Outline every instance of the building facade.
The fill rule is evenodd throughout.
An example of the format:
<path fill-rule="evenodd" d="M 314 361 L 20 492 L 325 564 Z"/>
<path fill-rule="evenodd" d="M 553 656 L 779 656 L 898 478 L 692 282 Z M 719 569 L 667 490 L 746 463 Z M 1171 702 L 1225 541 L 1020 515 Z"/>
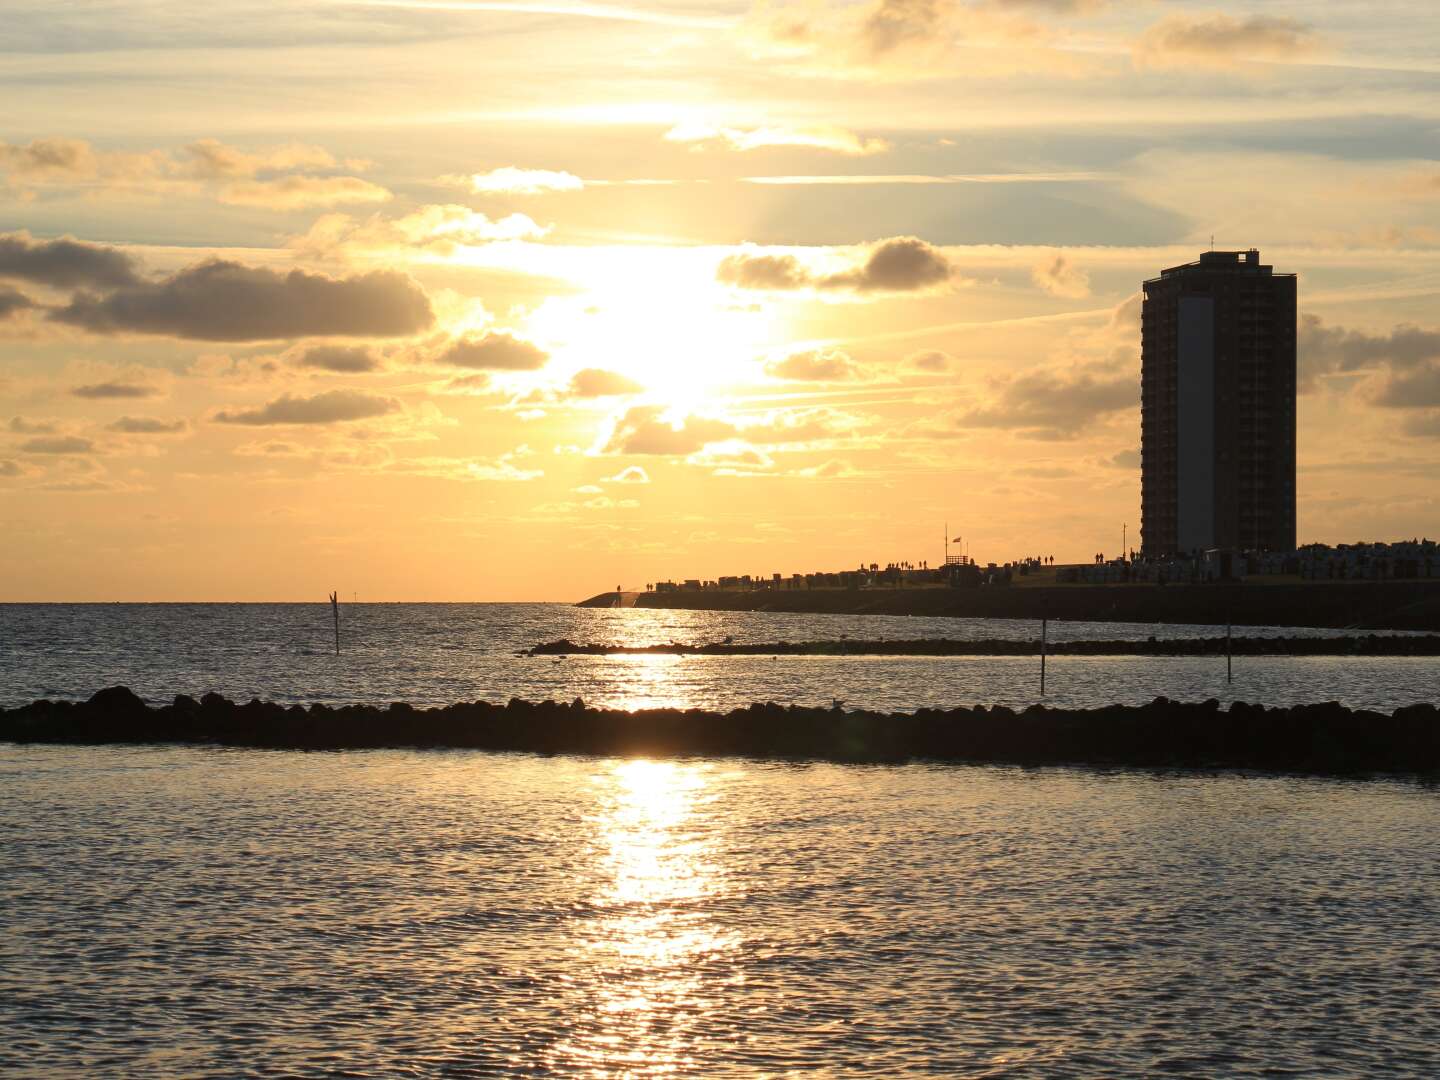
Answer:
<path fill-rule="evenodd" d="M 1143 285 L 1142 330 L 1142 551 L 1149 556 L 1187 553 L 1216 548 L 1291 551 L 1296 544 L 1296 279 L 1294 274 L 1275 274 L 1253 248 L 1245 252 L 1206 252 L 1195 262 L 1167 269 Z"/>

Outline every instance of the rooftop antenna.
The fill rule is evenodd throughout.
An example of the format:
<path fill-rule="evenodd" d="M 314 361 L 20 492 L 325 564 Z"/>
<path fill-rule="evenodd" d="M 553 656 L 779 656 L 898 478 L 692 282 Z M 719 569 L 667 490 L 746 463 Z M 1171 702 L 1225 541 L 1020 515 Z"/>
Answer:
<path fill-rule="evenodd" d="M 1214 234 L 1211 234 L 1210 239 L 1210 251 L 1213 252 L 1214 250 Z"/>

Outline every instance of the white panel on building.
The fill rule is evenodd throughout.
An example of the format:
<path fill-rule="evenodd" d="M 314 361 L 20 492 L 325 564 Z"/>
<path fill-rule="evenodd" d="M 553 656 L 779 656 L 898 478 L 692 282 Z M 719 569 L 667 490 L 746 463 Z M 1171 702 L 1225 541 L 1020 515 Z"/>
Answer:
<path fill-rule="evenodd" d="M 1178 304 L 1178 547 L 1185 551 L 1215 547 L 1215 360 L 1214 301 L 1212 297 L 1182 296 Z"/>

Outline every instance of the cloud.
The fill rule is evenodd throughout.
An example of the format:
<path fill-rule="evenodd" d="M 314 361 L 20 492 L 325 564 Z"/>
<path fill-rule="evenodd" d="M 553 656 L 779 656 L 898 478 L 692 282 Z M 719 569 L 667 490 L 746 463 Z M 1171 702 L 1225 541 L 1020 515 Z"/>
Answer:
<path fill-rule="evenodd" d="M 18 291 L 5 286 L 0 286 L 0 320 L 4 320 L 21 311 L 36 307 L 35 303 L 26 296 Z"/>
<path fill-rule="evenodd" d="M 161 334 L 185 339 L 211 341 L 253 341 L 328 335 L 391 337 L 411 334 L 429 327 L 435 318 L 428 297 L 411 278 L 395 271 L 376 271 L 337 279 L 296 269 L 284 274 L 217 258 L 188 267 L 158 282 L 130 285 L 103 297 L 81 292 L 66 307 L 51 314 L 53 319 L 98 334 L 132 333 Z"/>
<path fill-rule="evenodd" d="M 774 377 L 795 381 L 813 382 L 840 381 L 862 378 L 864 374 L 849 355 L 840 350 L 819 349 L 794 353 L 782 358 L 766 362 L 765 372 Z"/>
<path fill-rule="evenodd" d="M 862 474 L 847 461 L 837 459 L 832 459 L 818 465 L 792 470 L 789 475 L 813 479 L 850 479 Z"/>
<path fill-rule="evenodd" d="M 297 397 L 287 394 L 258 408 L 245 410 L 218 412 L 213 419 L 221 423 L 253 426 L 276 425 L 322 425 L 374 418 L 398 411 L 401 405 L 395 399 L 357 390 L 332 390 L 310 397 Z"/>
<path fill-rule="evenodd" d="M 955 418 L 956 426 L 962 428 L 989 428 L 1017 430 L 1024 437 L 1049 440 L 1071 438 L 1102 416 L 1138 407 L 1140 392 L 1138 376 L 1131 372 L 1116 373 L 1109 367 L 1096 366 L 1068 371 L 1045 370 L 1028 372 L 1002 384 L 994 401 L 989 405 L 964 412 Z"/>
<path fill-rule="evenodd" d="M 1141 467 L 1141 452 L 1139 448 L 1132 448 L 1119 451 L 1102 462 L 1105 467 L 1127 470 L 1135 470 Z"/>
<path fill-rule="evenodd" d="M 452 176 L 442 177 L 443 182 L 461 185 L 478 194 L 512 194 L 529 195 L 561 191 L 577 191 L 584 188 L 585 180 L 569 172 L 509 167 L 501 167 L 486 173 L 478 173 L 460 177 Z"/>
<path fill-rule="evenodd" d="M 868 11 L 860 26 L 859 37 L 864 49 L 873 59 L 914 44 L 928 44 L 941 37 L 954 8 L 950 0 L 879 0 Z"/>
<path fill-rule="evenodd" d="M 712 470 L 715 475 L 737 477 L 767 475 L 775 468 L 774 459 L 741 439 L 730 439 L 710 444 L 686 457 L 687 464 Z"/>
<path fill-rule="evenodd" d="M 20 476 L 25 471 L 19 463 L 13 460 L 7 459 L 0 459 L 0 477 L 12 478 Z"/>
<path fill-rule="evenodd" d="M 1102 10 L 1108 6 L 1109 0 L 988 0 L 988 5 L 998 9 L 1038 9 L 1064 15 L 1087 14 Z"/>
<path fill-rule="evenodd" d="M 805 267 L 796 256 L 757 254 L 747 251 L 724 257 L 717 270 L 717 281 L 744 289 L 767 291 L 790 291 L 804 289 L 820 291 L 841 290 L 859 293 L 893 293 L 927 291 L 949 283 L 956 273 L 949 260 L 935 247 L 915 237 L 896 237 L 869 245 L 862 263 L 847 270 L 829 274 L 817 274 Z"/>
<path fill-rule="evenodd" d="M 580 398 L 593 398 L 626 395 L 641 392 L 644 388 L 637 382 L 619 373 L 602 369 L 588 368 L 575 373 L 571 380 L 569 392 L 572 396 Z"/>
<path fill-rule="evenodd" d="M 451 204 L 431 204 L 398 218 L 388 218 L 378 213 L 360 222 L 346 214 L 334 213 L 321 216 L 307 232 L 290 238 L 286 245 L 311 256 L 324 258 L 342 254 L 361 254 L 375 256 L 407 254 L 419 250 L 446 257 L 461 246 L 477 246 L 497 242 L 540 238 L 548 232 L 525 214 L 514 213 L 497 220 L 463 206 Z"/>
<path fill-rule="evenodd" d="M 19 416 L 14 416 L 7 425 L 9 431 L 16 434 L 37 435 L 54 434 L 57 430 L 56 423 L 49 421 L 31 421 Z"/>
<path fill-rule="evenodd" d="M 195 176 L 226 179 L 241 177 L 252 177 L 261 172 L 333 168 L 337 163 L 333 156 L 321 147 L 296 143 L 292 143 L 255 153 L 247 153 L 212 138 L 203 138 L 183 148 L 190 161 L 188 171 Z"/>
<path fill-rule="evenodd" d="M 1064 298 L 1079 299 L 1090 295 L 1089 279 L 1087 274 L 1071 263 L 1063 253 L 1058 253 L 1051 259 L 1047 259 L 1034 266 L 1031 271 L 1031 278 L 1035 285 L 1051 295 Z"/>
<path fill-rule="evenodd" d="M 937 350 L 922 350 L 908 355 L 902 363 L 902 369 L 927 374 L 947 373 L 958 370 L 959 362 L 957 358 L 943 351 Z"/>
<path fill-rule="evenodd" d="M 633 465 L 622 470 L 614 476 L 603 478 L 602 482 L 606 483 L 629 484 L 648 484 L 652 481 L 643 466 Z"/>
<path fill-rule="evenodd" d="M 56 288 L 87 287 L 105 289 L 133 286 L 139 283 L 135 259 L 116 248 L 82 242 L 69 237 L 46 241 L 34 241 L 27 232 L 0 234 L 0 278 L 16 279 Z"/>
<path fill-rule="evenodd" d="M 488 393 L 493 390 L 491 377 L 486 373 L 480 372 L 474 374 L 459 376 L 449 379 L 441 389 L 444 394 L 477 395 Z"/>
<path fill-rule="evenodd" d="M 831 126 L 791 127 L 766 126 L 748 129 L 721 127 L 700 123 L 684 123 L 671 128 L 664 137 L 667 141 L 689 143 L 696 147 L 717 146 L 741 152 L 764 148 L 783 147 L 797 147 L 824 150 L 852 156 L 872 155 L 889 150 L 890 144 L 880 138 L 866 138 L 844 128 Z"/>
<path fill-rule="evenodd" d="M 1402 373 L 1421 368 L 1440 360 L 1440 330 L 1426 329 L 1410 324 L 1400 324 L 1387 333 L 1371 333 L 1338 326 L 1326 326 L 1320 317 L 1310 313 L 1301 313 L 1297 330 L 1297 360 L 1299 389 L 1303 392 L 1314 388 L 1320 376 L 1378 369 Z"/>
<path fill-rule="evenodd" d="M 644 455 L 688 455 L 699 451 L 707 445 L 735 437 L 738 431 L 735 426 L 722 420 L 692 415 L 667 417 L 665 405 L 643 405 L 630 408 L 616 423 L 603 452 Z"/>
<path fill-rule="evenodd" d="M 1375 404 L 1386 407 L 1399 408 L 1421 408 L 1440 407 L 1440 362 L 1432 361 L 1426 364 L 1407 371 L 1391 371 L 1379 388 L 1374 398 Z"/>
<path fill-rule="evenodd" d="M 185 420 L 166 421 L 150 417 L 137 417 L 123 416 L 106 426 L 106 430 L 124 434 L 177 434 L 186 431 L 188 426 Z"/>
<path fill-rule="evenodd" d="M 278 178 L 230 184 L 219 189 L 218 198 L 222 203 L 287 211 L 333 206 L 341 204 L 382 202 L 394 197 L 388 189 L 359 178 L 348 176 L 322 177 L 294 175 Z"/>
<path fill-rule="evenodd" d="M 381 359 L 371 350 L 362 346 L 320 345 L 303 350 L 292 361 L 294 366 L 340 373 L 353 374 L 379 371 L 383 366 Z"/>
<path fill-rule="evenodd" d="M 544 477 L 544 470 L 523 467 L 516 463 L 535 455 L 527 445 L 522 445 L 495 458 L 458 458 L 436 457 L 414 458 L 399 461 L 388 467 L 387 471 L 462 481 L 524 482 Z"/>
<path fill-rule="evenodd" d="M 319 147 L 293 143 L 249 153 L 214 139 L 200 139 L 175 152 L 160 151 L 100 151 L 84 140 L 50 136 L 19 146 L 0 142 L 0 170 L 11 185 L 29 188 L 78 188 L 91 193 L 175 197 L 213 194 L 220 202 L 282 210 L 294 210 L 352 202 L 378 202 L 392 197 L 386 189 L 353 176 L 310 175 L 309 170 L 330 170 L 338 165 L 333 155 Z M 346 161 L 346 168 L 361 169 L 369 163 Z"/>
<path fill-rule="evenodd" d="M 73 396 L 91 400 L 114 399 L 131 399 L 155 397 L 162 395 L 162 390 L 150 385 L 117 381 L 108 381 L 103 383 L 89 384 L 74 387 L 68 392 Z"/>
<path fill-rule="evenodd" d="M 1319 44 L 1309 26 L 1287 17 L 1255 15 L 1237 18 L 1221 13 L 1205 15 L 1173 14 L 1148 28 L 1135 44 L 1135 61 L 1141 67 L 1173 67 L 1201 65 L 1216 67 L 1231 67 L 1245 61 L 1265 61 L 1284 62 L 1307 58 L 1319 51 Z"/>
<path fill-rule="evenodd" d="M 51 455 L 82 455 L 96 453 L 97 447 L 91 439 L 75 436 L 45 436 L 30 439 L 20 444 L 19 449 L 23 453 Z"/>
<path fill-rule="evenodd" d="M 502 332 L 490 332 L 479 338 L 465 337 L 454 339 L 435 359 L 437 363 L 478 370 L 505 371 L 533 371 L 543 367 L 550 355 L 535 344 Z"/>

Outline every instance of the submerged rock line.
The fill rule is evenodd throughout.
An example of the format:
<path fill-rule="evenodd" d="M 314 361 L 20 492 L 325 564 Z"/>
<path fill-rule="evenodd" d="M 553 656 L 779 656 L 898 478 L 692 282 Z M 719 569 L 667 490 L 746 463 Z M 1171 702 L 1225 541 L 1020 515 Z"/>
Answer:
<path fill-rule="evenodd" d="M 697 709 L 612 710 L 548 701 L 470 702 L 427 710 L 408 705 L 288 706 L 254 700 L 241 705 L 214 693 L 151 707 L 125 687 L 112 687 L 81 703 L 45 700 L 0 712 L 0 740 L 22 743 L 107 744 L 178 743 L 273 749 L 451 748 L 610 756 L 733 756 L 768 759 L 884 763 L 918 760 L 1032 765 L 1069 764 L 1245 769 L 1326 774 L 1387 773 L 1440 774 L 1440 711 L 1432 704 L 1417 704 L 1386 714 L 1326 703 L 1274 708 L 1238 703 L 1223 711 L 1216 700 L 1192 704 L 1158 698 L 1146 705 L 1070 710 L 1032 706 L 1020 711 L 998 706 L 895 713 L 759 704 L 722 713 Z"/>
<path fill-rule="evenodd" d="M 870 640 L 849 639 L 802 642 L 735 643 L 727 642 L 688 644 L 673 642 L 640 646 L 600 643 L 576 643 L 566 639 L 536 645 L 523 655 L 699 655 L 712 656 L 795 655 L 840 656 L 863 655 L 890 656 L 1039 656 L 1039 638 L 1027 640 L 1005 639 L 958 640 L 950 639 Z M 1234 656 L 1440 656 L 1440 635 L 1408 636 L 1370 635 L 1335 637 L 1233 637 L 1228 646 Z M 1045 652 L 1053 656 L 1118 656 L 1123 655 L 1224 656 L 1228 648 L 1225 637 L 1210 638 L 1048 642 Z"/>

